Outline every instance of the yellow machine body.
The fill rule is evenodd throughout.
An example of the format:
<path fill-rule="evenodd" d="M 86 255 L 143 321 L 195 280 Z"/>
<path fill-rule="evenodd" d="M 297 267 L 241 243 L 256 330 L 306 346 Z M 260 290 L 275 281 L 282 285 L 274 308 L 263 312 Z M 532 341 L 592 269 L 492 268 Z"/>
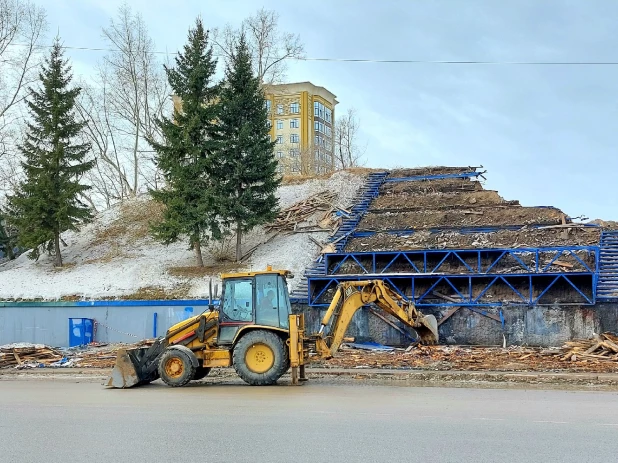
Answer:
<path fill-rule="evenodd" d="M 273 384 L 291 367 L 293 385 L 305 380 L 305 366 L 311 359 L 329 359 L 336 353 L 344 339 L 345 333 L 356 311 L 365 305 L 374 305 L 416 331 L 421 343 L 432 344 L 438 341 L 437 323 L 434 317 L 421 314 L 414 305 L 389 288 L 382 280 L 353 281 L 340 283 L 316 333 L 307 335 L 304 314 L 292 314 L 286 278 L 292 276 L 288 271 L 267 269 L 261 272 L 247 272 L 222 275 L 223 288 L 219 307 L 211 306 L 203 313 L 178 323 L 168 329 L 164 338 L 159 338 L 152 347 L 119 352 L 117 363 L 108 382 L 108 386 L 125 388 L 147 383 L 160 377 L 170 386 L 180 386 L 207 375 L 211 368 L 233 366 L 244 381 L 257 385 Z"/>

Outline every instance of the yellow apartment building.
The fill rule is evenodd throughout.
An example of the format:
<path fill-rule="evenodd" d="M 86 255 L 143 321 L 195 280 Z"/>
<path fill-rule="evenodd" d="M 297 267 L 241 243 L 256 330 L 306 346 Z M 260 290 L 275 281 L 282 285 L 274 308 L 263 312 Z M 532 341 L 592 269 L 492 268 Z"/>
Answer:
<path fill-rule="evenodd" d="M 317 86 L 309 82 L 299 82 L 286 84 L 268 85 L 264 87 L 272 139 L 276 141 L 275 155 L 279 162 L 279 172 L 286 174 L 319 174 L 333 171 L 335 167 L 334 150 L 335 109 L 338 102 L 335 95 L 323 87 Z"/>

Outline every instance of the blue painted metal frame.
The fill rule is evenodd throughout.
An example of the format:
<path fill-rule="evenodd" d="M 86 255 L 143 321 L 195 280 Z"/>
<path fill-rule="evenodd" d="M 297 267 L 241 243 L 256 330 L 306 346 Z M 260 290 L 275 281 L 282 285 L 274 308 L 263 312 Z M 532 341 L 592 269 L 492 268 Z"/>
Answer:
<path fill-rule="evenodd" d="M 576 303 L 580 305 L 594 305 L 596 301 L 596 277 L 594 272 L 568 272 L 570 273 L 487 274 L 464 275 L 458 274 L 449 275 L 413 274 L 374 274 L 364 275 L 362 279 L 382 279 L 395 291 L 407 300 L 412 299 L 417 306 L 480 306 L 537 305 L 542 304 L 541 299 L 559 282 L 564 282 L 571 286 L 582 299 Z M 319 301 L 329 288 L 334 288 L 339 282 L 358 280 L 359 275 L 334 275 L 308 277 L 309 289 L 309 306 L 321 307 L 329 305 Z M 515 297 L 515 301 L 500 301 L 496 302 L 483 300 L 483 296 L 492 288 L 498 285 L 511 289 Z M 441 282 L 447 285 L 455 293 L 454 301 L 446 301 L 436 297 L 432 293 Z M 417 294 L 417 280 L 422 280 L 430 286 L 422 293 Z M 480 290 L 477 295 L 473 295 L 473 286 Z M 467 287 L 467 293 L 460 291 L 461 287 Z M 405 287 L 410 287 L 410 292 L 403 291 Z M 535 288 L 539 288 L 540 292 L 535 295 Z M 512 280 L 517 280 L 517 284 Z"/>
<path fill-rule="evenodd" d="M 475 274 L 482 275 L 491 274 L 496 265 L 506 257 L 511 257 L 520 265 L 522 272 L 512 274 L 531 273 L 538 274 L 553 273 L 549 268 L 561 257 L 571 257 L 582 266 L 582 272 L 591 273 L 597 272 L 598 266 L 599 246 L 561 246 L 559 247 L 510 248 L 455 249 L 406 251 L 360 252 L 350 253 L 328 253 L 324 255 L 325 275 L 336 275 L 344 263 L 355 263 L 358 267 L 356 274 L 386 274 L 396 262 L 403 263 L 409 265 L 409 269 L 403 273 L 400 269 L 397 273 L 414 274 L 436 274 L 449 257 L 456 259 L 464 266 L 458 274 Z M 585 263 L 576 252 L 586 252 L 594 258 L 594 264 Z M 539 264 L 542 254 L 554 254 L 550 261 L 544 265 Z M 522 260 L 523 256 L 529 256 L 534 255 L 534 266 L 529 266 Z M 378 270 L 378 259 L 389 262 Z M 422 266 L 414 262 L 422 259 Z M 470 264 L 470 258 L 475 260 L 475 264 Z M 437 265 L 428 263 L 432 261 L 438 261 Z M 486 261 L 487 268 L 483 268 L 483 261 Z M 371 258 L 370 266 L 366 261 Z"/>

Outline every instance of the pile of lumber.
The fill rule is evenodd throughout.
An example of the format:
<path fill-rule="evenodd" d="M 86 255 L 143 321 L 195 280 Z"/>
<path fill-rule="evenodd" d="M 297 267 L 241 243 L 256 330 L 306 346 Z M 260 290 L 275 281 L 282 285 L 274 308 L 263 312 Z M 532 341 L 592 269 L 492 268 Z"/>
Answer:
<path fill-rule="evenodd" d="M 48 365 L 62 359 L 63 355 L 48 346 L 40 345 L 7 345 L 5 346 L 0 346 L 0 368 L 28 365 L 34 363 L 39 364 Z"/>
<path fill-rule="evenodd" d="M 335 192 L 323 191 L 304 200 L 300 201 L 281 211 L 273 223 L 266 225 L 266 230 L 283 231 L 297 231 L 300 225 L 312 216 L 318 211 L 332 211 L 335 207 L 332 202 L 336 196 Z"/>
<path fill-rule="evenodd" d="M 596 333 L 593 339 L 585 340 L 569 341 L 563 346 L 561 355 L 562 360 L 569 360 L 573 361 L 584 360 L 590 360 L 618 362 L 618 337 L 610 333 L 603 333 L 599 335 Z"/>

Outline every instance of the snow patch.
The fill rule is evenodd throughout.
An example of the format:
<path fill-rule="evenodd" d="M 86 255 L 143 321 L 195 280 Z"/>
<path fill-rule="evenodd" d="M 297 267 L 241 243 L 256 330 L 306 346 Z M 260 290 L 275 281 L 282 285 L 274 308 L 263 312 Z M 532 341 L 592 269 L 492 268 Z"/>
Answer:
<path fill-rule="evenodd" d="M 130 296 L 145 288 L 154 288 L 182 293 L 185 297 L 200 298 L 208 297 L 208 278 L 218 281 L 219 271 L 199 277 L 176 276 L 169 273 L 171 267 L 190 267 L 194 265 L 194 254 L 183 241 L 166 246 L 156 242 L 145 233 L 135 233 L 135 225 L 126 220 L 126 209 L 131 208 L 132 214 L 145 210 L 150 203 L 146 195 L 131 202 L 116 205 L 98 214 L 94 221 L 85 225 L 78 231 L 68 231 L 61 236 L 67 245 L 63 250 L 64 269 L 53 269 L 53 258 L 43 255 L 37 262 L 30 259 L 24 254 L 0 266 L 0 300 L 35 299 L 53 300 L 69 296 L 79 298 L 118 298 Z M 270 265 L 274 268 L 291 270 L 297 277 L 289 281 L 292 290 L 299 284 L 304 271 L 317 257 L 320 251 L 307 234 L 279 234 L 273 238 L 260 226 L 243 238 L 244 252 L 258 246 L 239 270 L 258 270 Z M 351 208 L 353 198 L 364 183 L 364 177 L 343 171 L 334 174 L 328 179 L 312 179 L 296 185 L 283 185 L 276 191 L 282 209 L 322 191 L 334 191 L 337 195 L 335 202 L 338 207 Z M 216 259 L 208 249 L 204 249 L 205 266 L 216 265 Z M 325 242 L 328 233 L 313 233 L 311 237 Z"/>

